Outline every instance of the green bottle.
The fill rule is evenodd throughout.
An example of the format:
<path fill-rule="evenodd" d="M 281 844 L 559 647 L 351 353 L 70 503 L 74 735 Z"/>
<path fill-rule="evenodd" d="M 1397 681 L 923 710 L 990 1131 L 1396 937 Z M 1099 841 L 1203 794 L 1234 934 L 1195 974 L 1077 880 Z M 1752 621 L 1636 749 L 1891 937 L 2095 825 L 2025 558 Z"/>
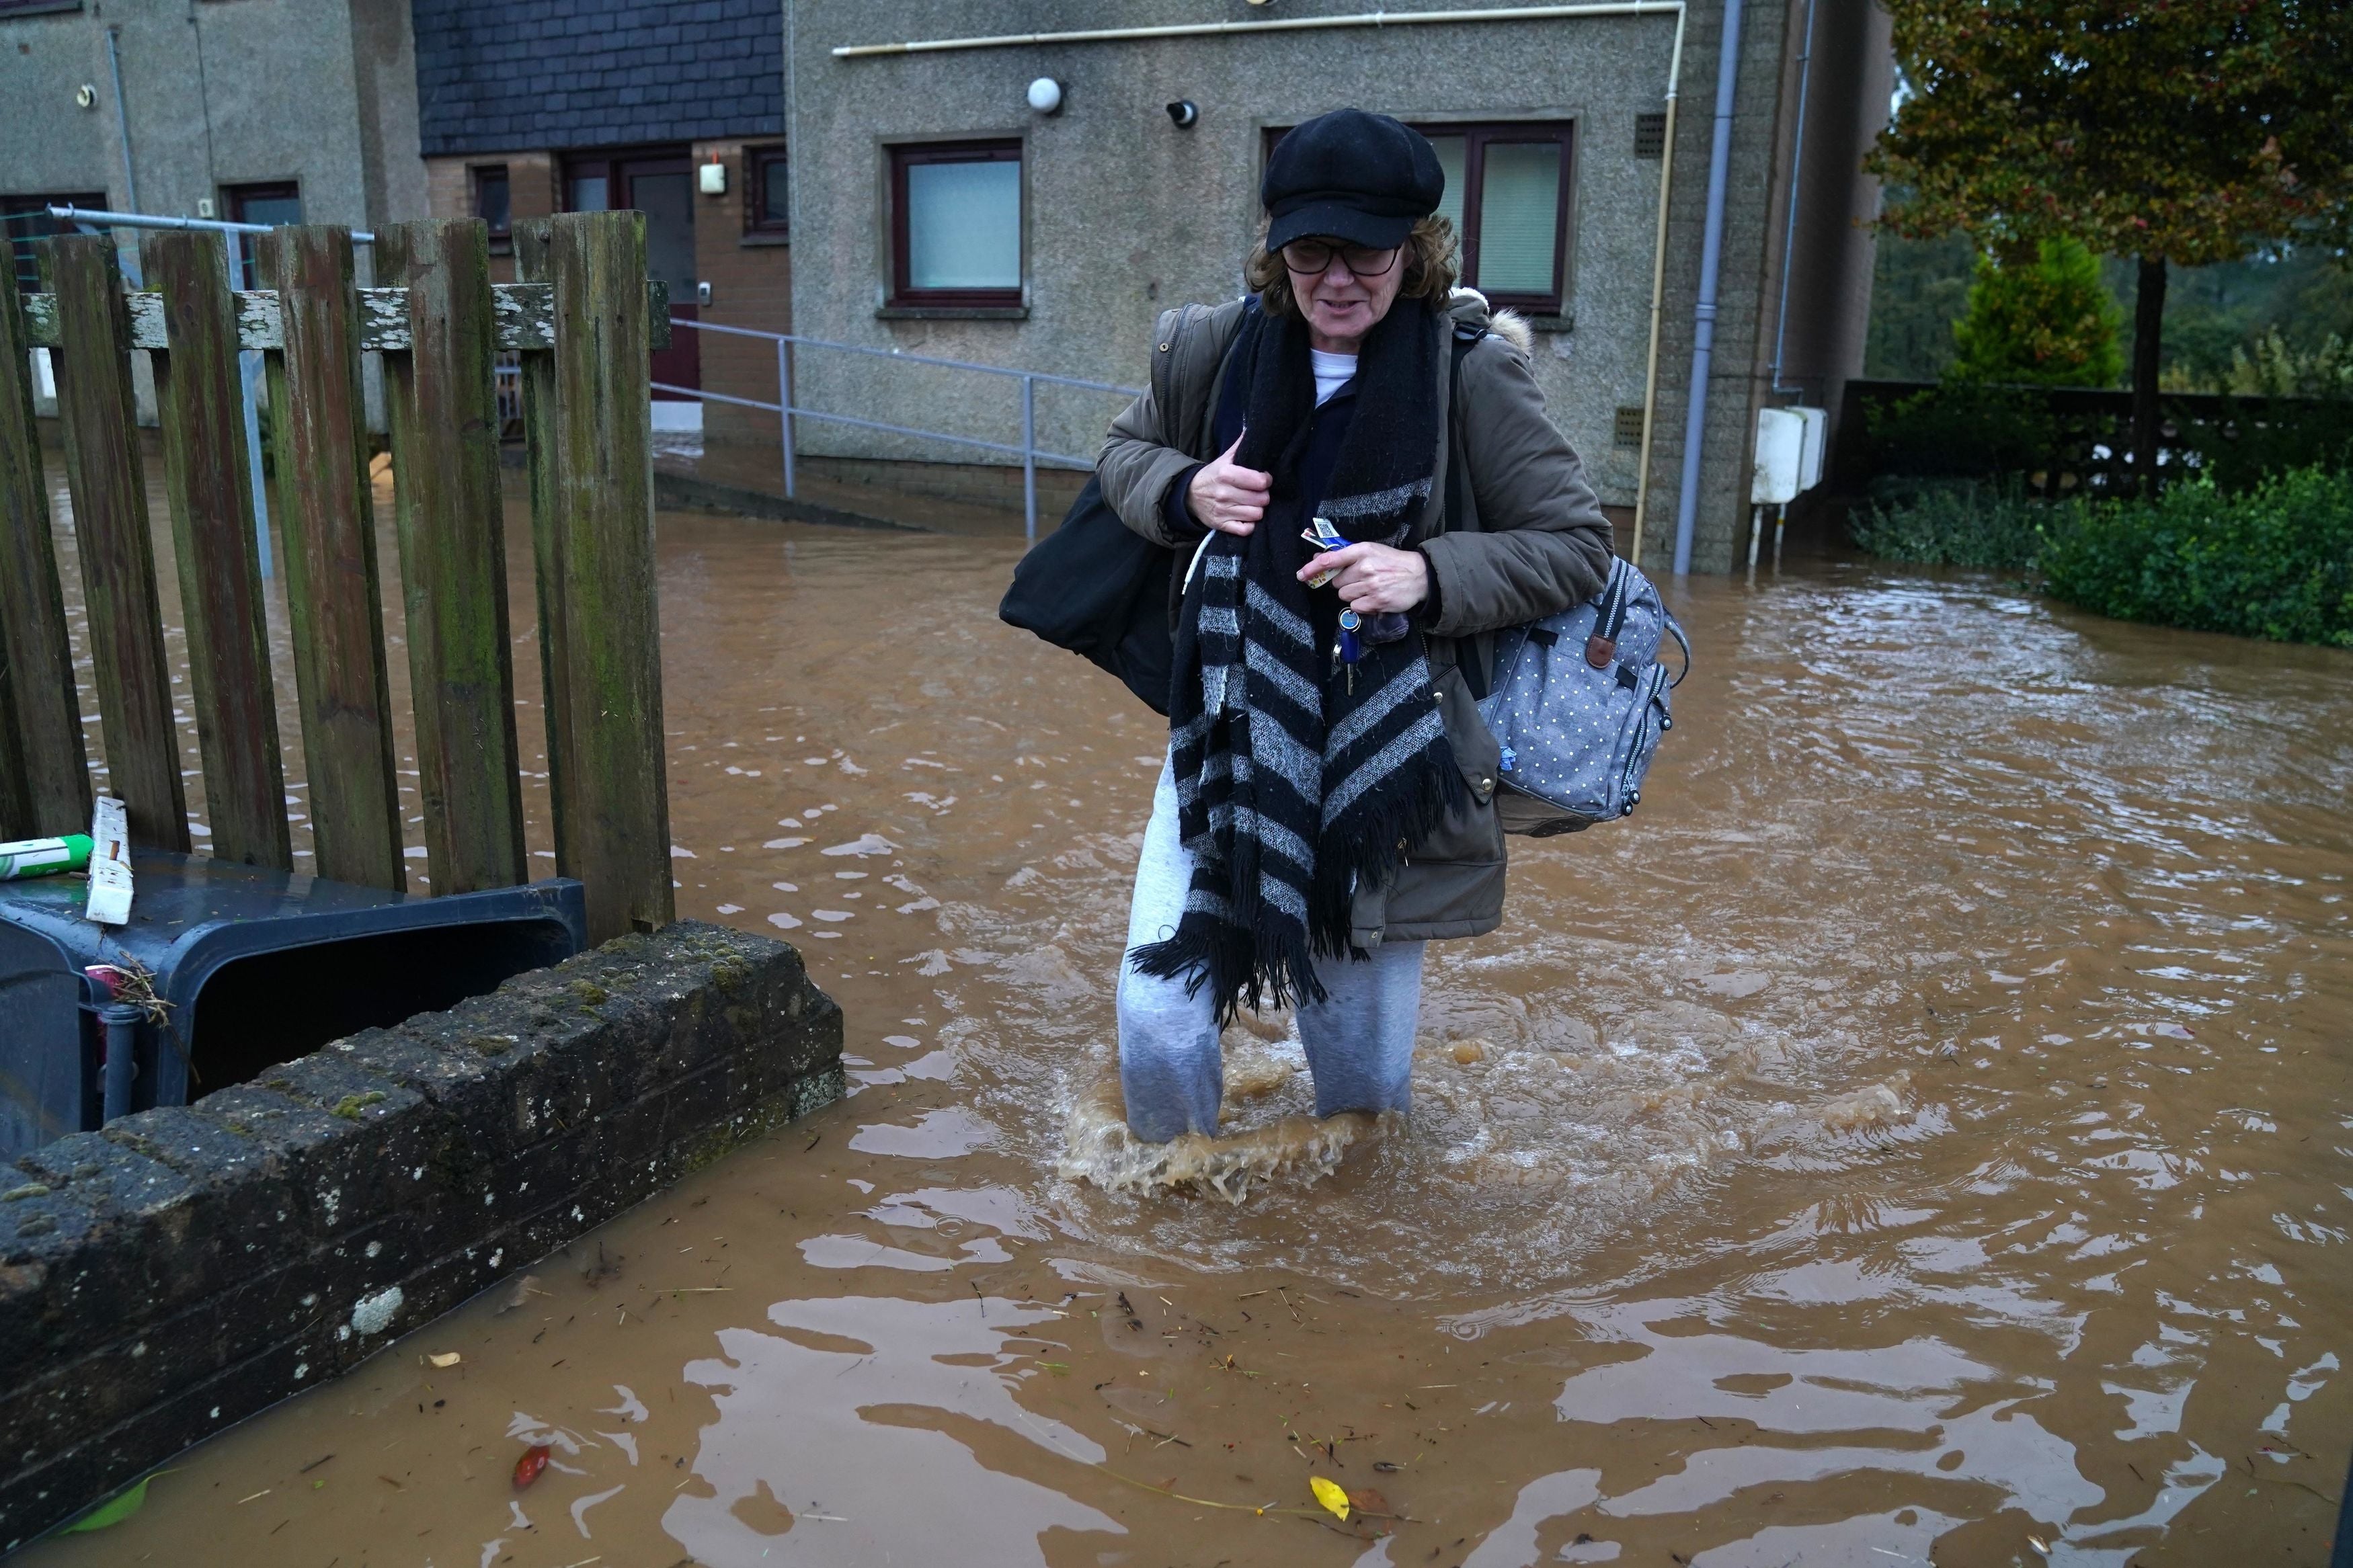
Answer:
<path fill-rule="evenodd" d="M 0 880 L 57 874 L 87 869 L 93 841 L 85 835 L 72 835 L 60 837 L 0 843 Z"/>

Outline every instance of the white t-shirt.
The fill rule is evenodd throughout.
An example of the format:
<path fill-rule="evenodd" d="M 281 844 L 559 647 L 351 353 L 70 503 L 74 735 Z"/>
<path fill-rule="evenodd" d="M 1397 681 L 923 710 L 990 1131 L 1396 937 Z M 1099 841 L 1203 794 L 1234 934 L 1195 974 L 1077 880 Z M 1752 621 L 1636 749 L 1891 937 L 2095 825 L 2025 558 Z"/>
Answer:
<path fill-rule="evenodd" d="M 1311 349 L 1311 360 L 1316 385 L 1316 404 L 1319 407 L 1356 374 L 1359 357 L 1355 354 L 1328 353 Z"/>

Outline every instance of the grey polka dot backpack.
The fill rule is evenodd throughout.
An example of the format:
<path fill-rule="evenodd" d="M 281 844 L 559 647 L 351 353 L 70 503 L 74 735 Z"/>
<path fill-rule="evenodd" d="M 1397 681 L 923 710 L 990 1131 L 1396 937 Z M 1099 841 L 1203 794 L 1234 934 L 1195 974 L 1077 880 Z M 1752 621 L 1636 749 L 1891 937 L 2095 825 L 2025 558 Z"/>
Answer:
<path fill-rule="evenodd" d="M 1482 715 L 1501 747 L 1501 786 L 1494 795 L 1505 831 L 1540 837 L 1577 830 L 1631 814 L 1662 736 L 1672 727 L 1671 691 L 1690 670 L 1691 646 L 1651 581 L 1630 563 L 1614 559 L 1609 581 L 1599 597 L 1567 611 L 1496 634 L 1492 691 L 1480 704 Z M 1668 635 L 1682 647 L 1682 668 L 1671 680 L 1658 656 Z"/>

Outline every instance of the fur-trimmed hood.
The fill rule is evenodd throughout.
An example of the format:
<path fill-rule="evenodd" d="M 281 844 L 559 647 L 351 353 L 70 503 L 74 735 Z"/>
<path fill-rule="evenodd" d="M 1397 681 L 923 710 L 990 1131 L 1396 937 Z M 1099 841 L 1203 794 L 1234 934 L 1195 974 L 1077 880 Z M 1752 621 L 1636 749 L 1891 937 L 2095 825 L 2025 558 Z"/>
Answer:
<path fill-rule="evenodd" d="M 1447 311 L 1459 325 L 1484 327 L 1491 334 L 1504 341 L 1525 356 L 1531 353 L 1533 338 L 1531 328 L 1523 315 L 1509 308 L 1493 308 L 1485 296 L 1474 288 L 1458 287 L 1451 290 Z"/>

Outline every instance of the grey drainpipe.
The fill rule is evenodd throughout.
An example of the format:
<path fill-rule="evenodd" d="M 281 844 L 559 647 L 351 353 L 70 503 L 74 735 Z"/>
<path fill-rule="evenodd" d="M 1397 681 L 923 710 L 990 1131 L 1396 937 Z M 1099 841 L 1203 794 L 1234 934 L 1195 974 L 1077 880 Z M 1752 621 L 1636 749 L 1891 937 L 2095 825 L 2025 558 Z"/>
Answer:
<path fill-rule="evenodd" d="M 1694 315 L 1694 336 L 1672 568 L 1677 576 L 1689 574 L 1694 529 L 1720 268 L 1733 112 L 1742 17 L 1742 0 L 1725 0 L 1720 49 L 1698 296 Z"/>
<path fill-rule="evenodd" d="M 109 26 L 106 32 L 118 118 L 118 128 L 126 180 L 126 210 L 135 212 L 139 209 L 119 50 L 119 27 Z"/>

